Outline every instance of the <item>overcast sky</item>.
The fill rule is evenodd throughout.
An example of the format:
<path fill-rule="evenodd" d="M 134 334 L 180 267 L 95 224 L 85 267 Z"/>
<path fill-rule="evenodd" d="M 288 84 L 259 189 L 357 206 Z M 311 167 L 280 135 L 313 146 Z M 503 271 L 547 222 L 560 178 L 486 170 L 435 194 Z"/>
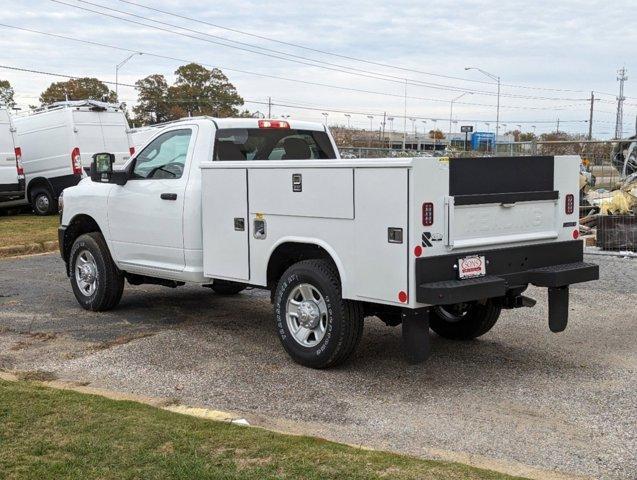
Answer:
<path fill-rule="evenodd" d="M 449 127 L 450 100 L 472 90 L 453 104 L 454 130 L 461 124 L 474 124 L 479 131 L 488 129 L 484 122 L 496 122 L 496 87 L 489 78 L 463 67 L 475 66 L 502 77 L 501 120 L 509 131 L 521 123 L 525 132 L 535 125 L 538 133 L 555 129 L 559 117 L 561 131 L 586 132 L 590 91 L 596 90 L 594 133 L 601 138 L 614 134 L 618 68 L 625 65 L 629 76 L 625 89 L 624 128 L 626 134 L 634 132 L 637 109 L 637 77 L 630 76 L 637 67 L 637 7 L 634 1 L 447 1 L 334 1 L 311 2 L 280 0 L 273 2 L 242 0 L 227 1 L 135 0 L 131 1 L 229 28 L 319 50 L 387 65 L 382 66 L 325 54 L 246 35 L 152 11 L 117 0 L 88 0 L 107 9 L 74 0 L 59 1 L 149 24 L 149 20 L 127 16 L 117 10 L 202 32 L 194 33 L 159 24 L 154 26 L 209 40 L 205 41 L 130 23 L 48 0 L 0 0 L 0 23 L 191 61 L 222 68 L 244 98 L 248 109 L 267 112 L 267 97 L 273 98 L 273 116 L 284 115 L 311 120 L 322 120 L 322 112 L 328 113 L 328 123 L 347 124 L 344 112 L 352 112 L 351 124 L 369 129 L 368 113 L 373 115 L 373 128 L 377 128 L 384 112 L 394 116 L 393 129 L 402 129 L 406 77 L 407 81 L 407 117 L 415 117 L 418 130 L 436 125 L 446 132 Z M 94 76 L 106 81 L 115 81 L 115 65 L 128 56 L 127 51 L 89 45 L 0 26 L 1 65 L 76 76 Z M 128 85 L 151 73 L 163 73 L 171 82 L 174 70 L 183 62 L 145 55 L 132 58 L 120 71 L 119 82 Z M 50 82 L 64 79 L 0 68 L 0 79 L 8 79 L 14 87 L 19 105 L 37 104 L 37 97 Z M 240 47 L 260 51 L 268 56 L 212 43 L 224 39 L 252 45 Z M 134 88 L 121 85 L 120 97 L 132 105 L 136 97 Z M 313 60 L 330 63 L 322 68 L 299 63 Z M 291 79 L 319 83 L 324 86 L 297 83 Z"/>

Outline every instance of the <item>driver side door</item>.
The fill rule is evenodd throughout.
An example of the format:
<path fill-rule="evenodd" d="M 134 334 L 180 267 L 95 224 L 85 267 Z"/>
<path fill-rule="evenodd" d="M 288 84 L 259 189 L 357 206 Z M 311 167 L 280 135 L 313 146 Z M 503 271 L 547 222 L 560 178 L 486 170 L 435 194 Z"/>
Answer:
<path fill-rule="evenodd" d="M 170 272 L 182 272 L 185 266 L 183 235 L 183 215 L 184 197 L 188 175 L 188 167 L 191 162 L 196 127 L 182 127 L 166 131 L 153 140 L 137 155 L 129 169 L 129 180 L 124 186 L 114 185 L 108 198 L 108 219 L 111 247 L 114 257 L 122 269 L 135 273 L 161 276 L 170 279 Z"/>

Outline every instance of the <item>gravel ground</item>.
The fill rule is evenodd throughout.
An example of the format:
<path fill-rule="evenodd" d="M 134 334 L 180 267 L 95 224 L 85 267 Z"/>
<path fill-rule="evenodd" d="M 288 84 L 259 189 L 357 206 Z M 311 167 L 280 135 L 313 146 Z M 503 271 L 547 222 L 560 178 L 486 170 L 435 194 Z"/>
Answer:
<path fill-rule="evenodd" d="M 548 330 L 545 290 L 529 288 L 528 295 L 539 300 L 536 308 L 506 311 L 494 329 L 477 341 L 456 343 L 433 336 L 433 355 L 424 365 L 406 365 L 400 351 L 400 329 L 387 327 L 376 319 L 368 319 L 360 347 L 352 363 L 329 371 L 312 371 L 290 362 L 275 336 L 268 294 L 254 289 L 234 297 L 222 297 L 199 287 L 185 287 L 174 290 L 153 286 L 127 287 L 121 305 L 112 312 L 96 314 L 79 309 L 57 254 L 0 261 L 0 368 L 7 370 L 44 370 L 64 379 L 89 382 L 94 386 L 151 396 L 174 398 L 186 404 L 240 412 L 252 422 L 288 431 L 313 434 L 340 441 L 426 456 L 443 456 L 450 451 L 594 478 L 637 479 L 637 292 L 637 260 L 598 256 L 587 259 L 601 265 L 602 280 L 571 288 L 571 322 L 565 333 L 553 334 Z"/>

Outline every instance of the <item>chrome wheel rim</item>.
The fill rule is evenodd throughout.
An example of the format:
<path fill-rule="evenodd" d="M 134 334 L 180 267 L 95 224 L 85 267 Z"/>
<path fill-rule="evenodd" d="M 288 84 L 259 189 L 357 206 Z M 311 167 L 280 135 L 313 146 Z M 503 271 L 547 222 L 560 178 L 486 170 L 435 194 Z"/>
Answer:
<path fill-rule="evenodd" d="M 84 296 L 89 297 L 95 292 L 97 286 L 98 274 L 96 261 L 91 253 L 87 250 L 82 250 L 77 257 L 75 268 L 75 277 L 77 285 L 80 291 Z"/>
<path fill-rule="evenodd" d="M 42 194 L 44 195 L 39 195 L 36 199 L 36 208 L 41 212 L 45 212 L 49 210 L 49 199 L 46 195 Z"/>
<path fill-rule="evenodd" d="M 286 304 L 286 323 L 295 341 L 302 346 L 307 347 L 313 347 L 320 343 L 324 337 L 327 329 L 328 321 L 327 305 L 320 291 L 310 284 L 305 283 L 297 286 L 289 293 Z"/>

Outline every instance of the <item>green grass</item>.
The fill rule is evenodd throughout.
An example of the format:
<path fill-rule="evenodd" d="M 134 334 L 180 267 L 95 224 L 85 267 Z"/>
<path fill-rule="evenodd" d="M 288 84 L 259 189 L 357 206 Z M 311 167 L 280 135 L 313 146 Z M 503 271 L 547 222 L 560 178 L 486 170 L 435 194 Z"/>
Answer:
<path fill-rule="evenodd" d="M 0 247 L 5 247 L 52 241 L 57 241 L 57 230 L 59 223 L 59 218 L 55 215 L 42 217 L 33 215 L 15 215 L 11 216 L 0 216 Z"/>
<path fill-rule="evenodd" d="M 290 436 L 177 414 L 133 402 L 108 400 L 102 397 L 52 389 L 29 383 L 0 381 L 0 478 L 5 479 L 186 479 L 381 479 L 503 479 L 512 477 L 459 464 L 421 460 L 400 455 L 362 450 L 314 438 Z"/>

